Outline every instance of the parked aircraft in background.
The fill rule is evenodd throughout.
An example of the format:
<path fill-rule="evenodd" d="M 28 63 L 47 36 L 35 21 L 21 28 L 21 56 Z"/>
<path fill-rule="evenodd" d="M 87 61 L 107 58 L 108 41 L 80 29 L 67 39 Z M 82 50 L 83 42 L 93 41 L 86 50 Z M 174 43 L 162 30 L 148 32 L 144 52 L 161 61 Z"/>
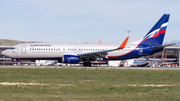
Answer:
<path fill-rule="evenodd" d="M 101 40 L 97 43 L 101 43 L 102 40 Z"/>
<path fill-rule="evenodd" d="M 78 63 L 83 61 L 83 66 L 91 66 L 91 61 L 100 60 L 98 61 L 105 60 L 122 60 L 136 58 L 143 56 L 150 55 L 154 54 L 154 53 L 162 51 L 166 46 L 174 45 L 175 44 L 163 45 L 162 45 L 169 19 L 170 14 L 164 14 L 160 19 L 144 37 L 144 38 L 137 43 L 138 42 L 133 42 L 126 45 L 127 42 L 129 37 L 127 37 L 123 43 L 121 45 L 117 44 L 106 44 L 100 43 L 102 44 L 96 43 L 98 44 L 80 43 L 29 43 L 19 44 L 9 47 L 2 47 L 3 49 L 7 49 L 2 52 L 3 55 L 16 59 L 25 59 L 32 60 L 30 59 L 41 60 L 58 60 L 58 62 L 63 63 L 74 63 L 72 64 Z"/>
<path fill-rule="evenodd" d="M 148 61 L 136 61 L 133 63 L 134 64 L 130 66 L 132 67 L 147 67 L 149 63 Z"/>
<path fill-rule="evenodd" d="M 50 60 L 36 60 L 36 66 L 53 66 L 56 61 Z"/>

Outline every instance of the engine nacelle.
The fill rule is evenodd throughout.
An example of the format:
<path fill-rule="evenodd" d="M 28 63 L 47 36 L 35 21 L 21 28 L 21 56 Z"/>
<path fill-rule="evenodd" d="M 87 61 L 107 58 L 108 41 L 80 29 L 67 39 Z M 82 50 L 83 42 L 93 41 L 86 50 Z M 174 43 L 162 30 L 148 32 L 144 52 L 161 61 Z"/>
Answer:
<path fill-rule="evenodd" d="M 18 59 L 13 59 L 13 58 L 10 60 L 18 62 L 20 60 Z"/>
<path fill-rule="evenodd" d="M 79 57 L 75 55 L 63 55 L 62 59 L 62 63 L 79 63 Z"/>

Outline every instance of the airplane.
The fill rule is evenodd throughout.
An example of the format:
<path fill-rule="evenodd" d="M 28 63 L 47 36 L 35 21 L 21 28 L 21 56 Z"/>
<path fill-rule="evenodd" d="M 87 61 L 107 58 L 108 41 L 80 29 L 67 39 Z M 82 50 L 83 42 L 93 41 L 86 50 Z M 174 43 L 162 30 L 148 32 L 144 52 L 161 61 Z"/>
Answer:
<path fill-rule="evenodd" d="M 147 67 L 149 63 L 148 61 L 136 61 L 129 67 Z"/>
<path fill-rule="evenodd" d="M 88 43 L 27 43 L 19 44 L 12 46 L 2 46 L 3 52 L 2 50 L 2 55 L 15 59 L 19 59 L 26 60 L 26 59 L 31 60 L 58 60 L 59 63 L 61 63 L 78 64 L 79 62 L 83 62 L 83 66 L 91 66 L 91 62 L 94 61 L 98 61 L 119 60 L 123 60 L 141 57 L 144 56 L 151 55 L 158 52 L 162 51 L 165 47 L 170 46 L 175 44 L 162 45 L 165 34 L 167 27 L 170 14 L 164 14 L 159 20 L 145 36 L 141 40 L 134 42 L 129 43 L 127 44 L 129 37 L 126 38 L 124 42 L 121 45 L 117 44 L 106 44 L 100 43 L 102 44 L 96 43 L 92 44 Z"/>

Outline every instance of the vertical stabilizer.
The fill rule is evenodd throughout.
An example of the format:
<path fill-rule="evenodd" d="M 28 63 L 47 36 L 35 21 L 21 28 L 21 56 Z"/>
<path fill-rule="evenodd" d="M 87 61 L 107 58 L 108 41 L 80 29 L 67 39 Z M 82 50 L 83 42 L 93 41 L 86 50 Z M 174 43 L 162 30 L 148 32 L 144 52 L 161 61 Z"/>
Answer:
<path fill-rule="evenodd" d="M 167 27 L 170 14 L 164 14 L 159 20 L 152 28 L 144 37 L 143 39 L 138 46 L 140 47 L 153 46 L 157 46 L 162 45 L 165 34 Z"/>

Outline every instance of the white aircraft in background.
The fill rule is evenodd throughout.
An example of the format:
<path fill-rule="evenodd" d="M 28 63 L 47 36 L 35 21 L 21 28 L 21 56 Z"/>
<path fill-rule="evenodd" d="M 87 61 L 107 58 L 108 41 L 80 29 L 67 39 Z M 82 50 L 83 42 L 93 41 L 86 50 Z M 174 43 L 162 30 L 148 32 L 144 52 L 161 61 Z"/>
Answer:
<path fill-rule="evenodd" d="M 24 59 L 33 60 L 58 60 L 59 63 L 68 63 L 73 64 L 81 62 L 83 62 L 83 66 L 91 66 L 91 61 L 100 60 L 98 61 L 107 60 L 123 60 L 141 57 L 142 56 L 151 55 L 157 52 L 159 52 L 163 50 L 166 46 L 174 45 L 175 44 L 163 45 L 162 45 L 168 22 L 170 14 L 164 14 L 160 19 L 153 27 L 144 37 L 141 41 L 134 43 L 130 43 L 126 45 L 127 42 L 129 37 L 127 37 L 123 43 L 121 45 L 117 44 L 106 44 L 100 43 L 102 44 L 96 43 L 98 44 L 80 43 L 30 43 L 18 44 L 13 46 L 9 46 L 5 47 L 5 46 L 0 47 L 0 49 L 6 49 L 1 53 L 5 56 L 15 59 L 19 59 L 26 60 Z"/>

